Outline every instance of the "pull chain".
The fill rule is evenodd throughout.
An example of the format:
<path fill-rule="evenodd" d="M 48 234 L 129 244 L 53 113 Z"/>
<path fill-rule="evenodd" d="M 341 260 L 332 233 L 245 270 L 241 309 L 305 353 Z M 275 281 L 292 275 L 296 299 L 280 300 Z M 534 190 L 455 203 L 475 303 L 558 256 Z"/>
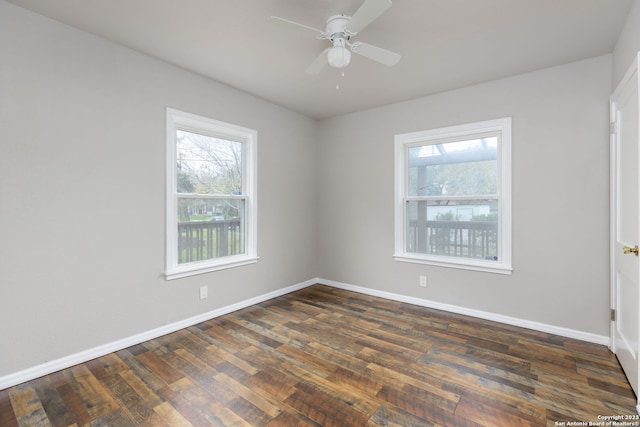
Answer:
<path fill-rule="evenodd" d="M 336 90 L 339 91 L 340 91 L 340 83 L 336 84 Z M 345 75 L 344 71 L 341 71 L 341 76 L 343 79 Z"/>

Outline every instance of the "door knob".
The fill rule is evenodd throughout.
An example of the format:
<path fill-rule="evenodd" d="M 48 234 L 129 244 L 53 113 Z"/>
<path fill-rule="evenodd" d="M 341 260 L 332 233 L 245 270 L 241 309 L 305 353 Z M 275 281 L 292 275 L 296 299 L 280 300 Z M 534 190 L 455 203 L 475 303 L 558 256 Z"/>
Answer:
<path fill-rule="evenodd" d="M 635 247 L 623 246 L 623 253 L 626 254 L 632 253 L 636 255 L 637 257 L 639 254 L 639 249 L 638 245 L 633 246 Z"/>

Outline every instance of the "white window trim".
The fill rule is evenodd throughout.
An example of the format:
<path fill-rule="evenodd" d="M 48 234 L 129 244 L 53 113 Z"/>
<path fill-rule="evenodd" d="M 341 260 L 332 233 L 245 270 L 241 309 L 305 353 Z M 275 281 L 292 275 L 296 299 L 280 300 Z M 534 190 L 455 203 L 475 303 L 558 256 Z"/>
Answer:
<path fill-rule="evenodd" d="M 395 213 L 394 217 L 395 239 L 394 259 L 399 261 L 502 274 L 511 274 L 513 269 L 511 261 L 512 248 L 511 189 L 511 117 L 416 132 L 395 135 Z M 500 132 L 501 136 L 498 147 L 498 171 L 499 189 L 498 193 L 499 217 L 499 243 L 499 262 L 464 258 L 414 253 L 406 251 L 406 218 L 405 209 L 407 197 L 406 190 L 408 178 L 407 151 L 410 146 L 417 145 L 422 145 L 426 143 L 470 136 L 488 132 Z"/>
<path fill-rule="evenodd" d="M 166 159 L 166 257 L 165 276 L 168 280 L 256 263 L 259 258 L 257 254 L 257 131 L 247 128 L 170 108 L 167 108 L 166 119 L 167 126 L 166 133 L 167 150 Z M 243 172 L 243 194 L 246 198 L 245 215 L 246 220 L 245 239 L 246 254 L 228 256 L 184 264 L 178 264 L 177 243 L 177 201 L 178 197 L 176 167 L 177 162 L 175 134 L 177 129 L 202 133 L 243 142 L 243 156 L 242 160 Z"/>

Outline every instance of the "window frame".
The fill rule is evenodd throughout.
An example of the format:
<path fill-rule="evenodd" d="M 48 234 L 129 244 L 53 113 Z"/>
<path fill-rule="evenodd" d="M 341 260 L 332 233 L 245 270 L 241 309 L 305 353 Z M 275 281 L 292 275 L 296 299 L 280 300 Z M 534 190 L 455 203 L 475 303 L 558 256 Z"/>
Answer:
<path fill-rule="evenodd" d="M 258 261 L 257 248 L 257 131 L 251 129 L 179 110 L 167 108 L 166 115 L 166 252 L 165 278 L 169 280 L 251 264 Z M 245 208 L 244 253 L 179 264 L 178 259 L 178 199 L 186 197 L 191 198 L 237 198 L 245 200 Z M 197 193 L 178 193 L 177 182 L 177 148 L 176 133 L 179 130 L 240 142 L 242 146 L 242 195 L 205 195 Z"/>
<path fill-rule="evenodd" d="M 394 259 L 398 261 L 501 274 L 512 274 L 512 247 L 511 156 L 512 122 L 511 117 L 497 119 L 395 135 L 394 141 L 395 157 L 395 191 L 394 236 L 395 244 Z M 497 149 L 497 180 L 498 190 L 496 195 L 489 198 L 498 200 L 498 261 L 450 256 L 425 254 L 407 251 L 407 201 L 418 200 L 425 196 L 409 196 L 408 182 L 409 178 L 409 147 L 440 144 L 470 139 L 489 133 L 495 133 L 499 134 Z M 487 199 L 487 195 L 478 195 L 467 199 Z"/>

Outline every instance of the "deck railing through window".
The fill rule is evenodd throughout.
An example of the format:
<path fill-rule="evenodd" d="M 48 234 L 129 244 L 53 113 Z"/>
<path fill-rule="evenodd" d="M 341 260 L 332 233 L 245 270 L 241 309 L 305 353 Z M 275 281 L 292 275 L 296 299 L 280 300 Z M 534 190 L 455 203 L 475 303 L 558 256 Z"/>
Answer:
<path fill-rule="evenodd" d="M 179 264 L 226 256 L 242 254 L 244 249 L 240 218 L 231 220 L 178 222 L 178 262 Z"/>
<path fill-rule="evenodd" d="M 457 256 L 473 258 L 497 260 L 497 222 L 493 221 L 424 221 L 410 220 L 407 238 L 407 252 L 452 256 Z"/>

